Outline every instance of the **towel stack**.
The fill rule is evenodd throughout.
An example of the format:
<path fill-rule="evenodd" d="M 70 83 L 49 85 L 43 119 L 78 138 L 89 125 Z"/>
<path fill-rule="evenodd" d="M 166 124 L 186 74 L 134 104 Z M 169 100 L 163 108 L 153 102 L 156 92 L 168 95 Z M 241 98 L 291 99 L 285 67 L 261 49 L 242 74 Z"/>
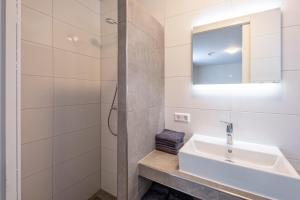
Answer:
<path fill-rule="evenodd" d="M 165 129 L 162 133 L 156 135 L 155 141 L 156 143 L 156 149 L 162 151 L 173 154 L 177 155 L 177 154 L 180 149 L 184 144 L 184 139 L 185 133 L 181 132 L 172 131 L 172 130 Z"/>

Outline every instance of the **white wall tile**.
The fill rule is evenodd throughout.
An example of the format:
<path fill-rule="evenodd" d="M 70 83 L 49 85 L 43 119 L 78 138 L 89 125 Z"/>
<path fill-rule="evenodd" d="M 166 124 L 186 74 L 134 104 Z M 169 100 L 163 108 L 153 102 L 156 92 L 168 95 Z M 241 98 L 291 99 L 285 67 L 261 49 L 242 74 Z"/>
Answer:
<path fill-rule="evenodd" d="M 23 75 L 22 78 L 22 89 L 21 93 L 22 97 L 21 102 L 22 100 L 22 109 L 27 108 L 32 108 L 43 107 L 52 106 L 53 104 L 53 79 L 51 78 L 35 76 L 31 76 Z"/>
<path fill-rule="evenodd" d="M 105 36 L 101 36 L 101 43 L 102 41 L 101 48 L 101 57 L 104 58 L 117 58 L 118 54 L 118 48 L 117 35 L 116 33 L 114 34 L 107 35 Z"/>
<path fill-rule="evenodd" d="M 106 80 L 111 81 L 117 81 L 117 71 L 118 59 L 117 57 L 114 57 L 110 58 L 101 58 L 101 79 L 102 81 Z"/>
<path fill-rule="evenodd" d="M 57 163 L 70 159 L 97 148 L 98 148 L 100 152 L 100 126 L 96 126 L 78 131 L 76 131 L 71 133 L 60 135 L 54 138 L 54 162 Z"/>
<path fill-rule="evenodd" d="M 22 41 L 21 48 L 22 55 L 21 53 L 22 59 L 21 57 L 22 74 L 34 75 L 47 76 L 53 76 L 52 57 L 52 50 L 50 47 L 36 44 L 30 42 Z"/>
<path fill-rule="evenodd" d="M 101 172 L 101 188 L 105 191 L 115 196 L 117 195 L 117 174 L 111 173 L 106 171 L 102 169 Z"/>
<path fill-rule="evenodd" d="M 164 25 L 165 14 L 166 4 L 166 0 L 139 0 L 140 3 L 146 11 L 147 12 L 153 16 L 156 19 L 163 25 Z"/>
<path fill-rule="evenodd" d="M 53 0 L 53 14 L 55 18 L 66 22 L 98 35 L 100 35 L 100 15 L 93 12 L 88 8 L 77 1 L 71 0 Z"/>
<path fill-rule="evenodd" d="M 231 5 L 230 1 L 219 1 L 215 4 L 210 3 L 205 7 L 191 12 L 187 12 L 180 15 L 177 15 L 173 17 L 166 18 L 165 33 L 165 46 L 168 47 L 179 45 L 187 44 L 191 43 L 191 36 L 193 28 L 200 25 L 227 19 L 231 17 L 230 6 Z"/>
<path fill-rule="evenodd" d="M 165 79 L 165 105 L 169 107 L 183 107 L 194 108 L 211 109 L 230 110 L 232 102 L 232 97 L 227 95 L 222 95 L 218 96 L 218 94 L 209 95 L 203 94 L 198 90 L 193 87 L 191 77 L 174 77 Z"/>
<path fill-rule="evenodd" d="M 83 5 L 84 5 L 88 8 L 95 12 L 96 13 L 100 14 L 100 4 L 104 5 L 103 4 L 103 3 L 98 0 L 74 0 L 78 2 L 79 2 Z"/>
<path fill-rule="evenodd" d="M 177 0 L 166 0 L 166 17 L 168 18 L 177 15 L 194 11 L 195 10 L 203 10 L 208 9 L 208 7 L 214 6 L 225 2 L 225 0 L 189 0 L 185 1 Z"/>
<path fill-rule="evenodd" d="M 38 140 L 52 137 L 53 133 L 53 108 L 41 108 L 37 109 L 32 109 L 22 110 L 21 112 L 21 116 L 22 144 Z"/>
<path fill-rule="evenodd" d="M 300 117 L 296 115 L 271 114 L 263 113 L 257 113 L 239 112 L 237 113 L 233 112 L 232 115 L 233 120 L 236 121 L 235 126 L 235 139 L 251 142 L 271 145 L 278 146 L 283 152 L 287 157 L 299 159 L 300 157 L 299 146 L 300 140 L 295 139 L 299 137 L 299 123 Z"/>
<path fill-rule="evenodd" d="M 28 200 L 77 199 L 89 199 L 100 187 L 100 139 L 101 135 L 100 128 L 100 81 L 101 77 L 100 54 L 100 0 L 71 0 L 55 1 L 52 7 L 52 0 L 23 0 L 22 5 L 22 96 L 22 182 L 22 199 Z M 67 37 L 78 37 L 78 42 L 69 42 Z M 59 189 L 60 193 L 54 196 L 53 192 Z M 51 174 L 55 163 L 55 174 Z"/>
<path fill-rule="evenodd" d="M 100 57 L 100 51 L 101 45 L 99 36 L 95 35 L 96 34 L 91 34 L 74 27 L 74 26 L 69 25 L 56 20 L 54 20 L 53 25 L 53 43 L 54 47 L 79 53 L 90 56 L 96 57 Z M 74 38 L 74 37 L 78 38 L 78 42 L 73 42 L 68 40 L 69 37 Z"/>
<path fill-rule="evenodd" d="M 22 4 L 23 4 L 29 7 L 37 10 L 51 16 L 52 14 L 52 0 L 22 0 Z"/>
<path fill-rule="evenodd" d="M 240 16 L 239 12 L 234 12 L 232 5 L 232 1 L 230 0 L 217 0 L 213 1 L 207 0 L 207 6 L 197 11 L 196 10 L 197 16 L 194 20 L 193 26 L 197 26 L 210 23 L 211 23 L 228 19 Z"/>
<path fill-rule="evenodd" d="M 117 137 L 112 135 L 109 131 L 108 126 L 107 124 L 103 123 L 101 126 L 101 144 L 102 148 L 106 148 L 112 150 L 116 152 L 117 150 Z M 112 127 L 112 130 L 115 132 L 117 132 L 117 128 L 116 127 Z M 103 121 L 105 121 L 108 119 L 103 119 Z"/>
<path fill-rule="evenodd" d="M 166 0 L 166 16 L 169 17 L 183 13 L 197 9 L 198 9 L 205 6 L 206 1 L 204 0 L 184 0 L 186 1 L 178 0 Z"/>
<path fill-rule="evenodd" d="M 231 12 L 235 13 L 236 16 L 246 15 L 272 9 L 277 8 L 279 8 L 281 5 L 282 0 L 262 0 L 264 1 L 258 0 L 232 0 L 232 5 Z"/>
<path fill-rule="evenodd" d="M 86 102 L 91 103 L 100 103 L 101 99 L 100 101 L 100 90 L 101 82 L 99 81 L 88 81 L 87 86 L 85 90 L 85 94 L 87 99 Z"/>
<path fill-rule="evenodd" d="M 100 80 L 100 59 L 69 52 L 64 50 L 54 49 L 54 65 L 55 75 L 56 77 L 65 78 L 87 79 L 88 80 Z"/>
<path fill-rule="evenodd" d="M 191 117 L 193 120 L 191 123 L 191 128 L 193 133 L 196 134 L 208 135 L 209 136 L 226 138 L 226 125 L 220 121 L 231 121 L 230 112 L 230 111 L 209 110 L 193 109 L 191 111 Z"/>
<path fill-rule="evenodd" d="M 115 90 L 117 82 L 115 81 L 101 81 L 101 103 L 111 104 L 112 103 L 115 92 Z M 118 101 L 114 102 L 117 103 L 117 102 Z"/>
<path fill-rule="evenodd" d="M 300 69 L 300 58 L 298 55 L 299 50 L 298 48 L 300 44 L 300 36 L 299 38 L 300 32 L 300 26 L 292 26 L 294 27 L 283 28 L 283 36 L 282 43 L 283 49 L 282 53 L 283 57 L 283 68 L 286 69 Z"/>
<path fill-rule="evenodd" d="M 102 0 L 101 3 L 101 15 L 102 15 L 106 16 L 105 15 L 107 12 L 116 11 L 118 8 L 117 0 Z"/>
<path fill-rule="evenodd" d="M 299 105 L 300 97 L 299 93 L 294 92 L 298 90 L 298 86 L 300 81 L 300 71 L 283 71 L 283 79 L 280 85 L 278 90 L 276 89 L 270 94 L 266 95 L 261 93 L 255 94 L 249 96 L 247 95 L 243 95 L 237 96 L 233 99 L 232 108 L 235 111 L 262 112 L 267 113 L 277 113 L 296 114 L 300 114 L 300 109 Z M 270 92 L 269 90 L 265 92 Z M 273 90 L 272 88 L 269 89 Z"/>
<path fill-rule="evenodd" d="M 165 105 L 171 107 L 187 107 L 191 104 L 190 100 L 191 98 L 190 94 L 191 94 L 192 87 L 191 82 L 191 78 L 187 77 L 177 77 L 175 78 L 167 78 L 165 81 Z"/>
<path fill-rule="evenodd" d="M 22 155 L 22 177 L 26 177 L 45 169 L 53 167 L 52 166 L 52 139 L 45 139 L 47 140 L 43 140 L 35 142 L 24 144 L 23 144 L 21 149 Z"/>
<path fill-rule="evenodd" d="M 93 103 L 100 103 L 100 82 L 98 81 L 93 81 L 81 80 L 73 79 L 55 78 L 55 106 L 70 105 L 84 104 Z"/>
<path fill-rule="evenodd" d="M 26 40 L 43 44 L 51 46 L 52 42 L 52 21 L 51 17 L 48 16 L 36 11 L 29 8 L 23 6 L 22 9 L 22 23 L 21 38 Z"/>
<path fill-rule="evenodd" d="M 278 12 L 277 8 L 276 10 L 264 12 L 252 15 L 251 18 L 251 34 L 252 36 L 265 35 L 277 33 L 280 33 L 281 31 L 281 12 Z"/>
<path fill-rule="evenodd" d="M 165 45 L 166 47 L 170 47 L 178 45 L 189 44 L 191 43 L 191 35 L 194 21 L 198 14 L 198 12 L 190 12 L 192 13 L 188 13 L 170 18 L 166 18 L 165 31 Z"/>
<path fill-rule="evenodd" d="M 95 194 L 95 191 L 98 191 L 100 187 L 100 172 L 98 172 L 96 173 L 91 175 L 85 178 L 80 182 L 65 190 L 60 193 L 56 194 L 53 199 L 56 200 L 69 200 L 67 199 L 73 200 L 77 200 L 88 199 Z"/>
<path fill-rule="evenodd" d="M 112 150 L 104 147 L 101 150 L 101 169 L 102 169 L 111 173 L 117 173 L 117 152 L 116 150 Z"/>
<path fill-rule="evenodd" d="M 102 125 L 107 125 L 107 121 L 109 112 L 111 105 L 112 104 L 101 104 L 101 117 Z M 111 116 L 110 120 L 112 127 L 117 127 L 117 112 L 113 110 Z"/>
<path fill-rule="evenodd" d="M 100 163 L 99 159 L 100 157 L 100 153 L 99 149 L 97 149 L 70 160 L 54 166 L 54 195 L 59 193 L 66 189 L 70 186 L 79 182 L 83 179 L 92 174 L 94 174 L 100 170 Z"/>
<path fill-rule="evenodd" d="M 288 26 L 299 25 L 300 23 L 300 14 L 298 9 L 300 5 L 300 2 L 296 0 L 285 0 L 281 1 L 283 2 L 282 11 L 283 9 L 283 24 L 284 26 Z"/>
<path fill-rule="evenodd" d="M 178 46 L 167 48 L 165 50 L 165 76 L 167 77 L 180 76 L 191 76 L 192 66 L 192 48 L 190 44 L 187 44 L 189 45 Z"/>
<path fill-rule="evenodd" d="M 70 106 L 56 107 L 55 110 L 55 134 L 59 134 L 63 133 L 70 132 L 86 128 L 100 124 L 100 105 L 98 104 L 90 104 L 88 105 L 82 105 Z"/>
<path fill-rule="evenodd" d="M 40 172 L 24 179 L 23 178 L 21 183 L 22 187 L 22 191 L 21 196 L 22 194 L 22 200 L 42 200 L 40 199 L 51 200 L 52 198 L 52 169 L 48 169 Z"/>

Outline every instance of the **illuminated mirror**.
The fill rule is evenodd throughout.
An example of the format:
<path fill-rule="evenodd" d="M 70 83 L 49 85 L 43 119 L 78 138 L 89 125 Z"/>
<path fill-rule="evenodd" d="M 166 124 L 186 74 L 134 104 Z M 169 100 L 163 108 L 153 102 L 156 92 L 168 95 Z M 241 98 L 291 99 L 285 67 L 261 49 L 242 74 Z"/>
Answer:
<path fill-rule="evenodd" d="M 268 11 L 212 24 L 197 27 L 193 28 L 192 43 L 193 54 L 192 58 L 193 66 L 193 84 L 230 84 L 253 83 L 267 83 L 280 82 L 281 78 L 281 13 L 279 9 Z"/>

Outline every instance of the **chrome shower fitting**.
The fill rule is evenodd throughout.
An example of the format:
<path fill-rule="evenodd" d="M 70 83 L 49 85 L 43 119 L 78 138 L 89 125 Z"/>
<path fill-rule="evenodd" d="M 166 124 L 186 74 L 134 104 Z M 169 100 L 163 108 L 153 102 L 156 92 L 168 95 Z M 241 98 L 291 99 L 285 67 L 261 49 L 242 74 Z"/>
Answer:
<path fill-rule="evenodd" d="M 116 86 L 113 99 L 109 112 L 108 118 L 107 121 L 108 128 L 110 132 L 113 136 L 117 136 L 117 132 L 116 134 L 112 129 L 110 122 L 110 120 L 112 113 L 113 109 L 115 111 L 117 111 L 117 107 L 114 106 L 117 94 L 118 89 L 117 86 Z M 105 18 L 105 22 L 112 25 L 117 25 L 118 23 L 119 22 L 114 19 L 110 18 Z"/>
<path fill-rule="evenodd" d="M 105 22 L 109 24 L 114 25 L 118 24 L 118 21 L 114 20 L 116 19 L 109 18 L 105 18 Z"/>
<path fill-rule="evenodd" d="M 116 86 L 114 95 L 112 103 L 110 109 L 107 121 L 108 128 L 110 132 L 113 136 L 117 136 L 117 133 L 114 132 L 111 127 L 110 121 L 111 115 L 113 110 L 117 111 L 117 107 L 114 106 L 117 94 L 118 89 L 117 86 Z"/>

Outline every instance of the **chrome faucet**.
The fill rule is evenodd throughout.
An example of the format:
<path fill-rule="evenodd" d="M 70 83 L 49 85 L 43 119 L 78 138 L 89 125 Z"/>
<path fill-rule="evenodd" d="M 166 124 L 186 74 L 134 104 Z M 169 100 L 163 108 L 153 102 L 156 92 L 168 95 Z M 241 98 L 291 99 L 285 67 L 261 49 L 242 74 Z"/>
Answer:
<path fill-rule="evenodd" d="M 233 138 L 233 123 L 224 121 L 221 121 L 221 122 L 226 124 L 226 142 L 228 149 L 228 153 L 230 153 L 230 155 L 233 151 L 232 152 Z"/>

